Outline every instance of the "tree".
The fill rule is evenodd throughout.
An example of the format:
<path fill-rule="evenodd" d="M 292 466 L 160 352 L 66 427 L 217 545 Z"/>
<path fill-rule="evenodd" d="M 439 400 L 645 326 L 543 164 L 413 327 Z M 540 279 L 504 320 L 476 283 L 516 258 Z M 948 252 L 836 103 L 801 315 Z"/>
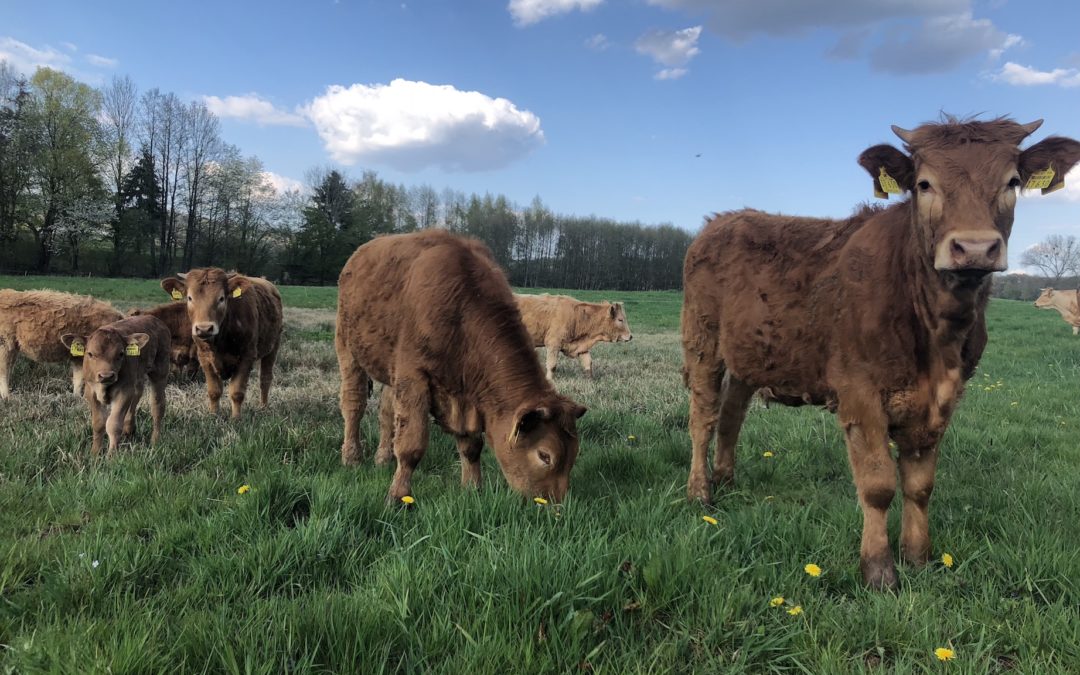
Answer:
<path fill-rule="evenodd" d="M 144 247 L 152 259 L 153 242 L 161 216 L 160 188 L 158 184 L 154 157 L 145 145 L 141 150 L 137 161 L 125 176 L 121 188 L 122 207 L 120 224 L 121 248 L 127 250 L 130 246 L 135 258 L 141 258 Z M 143 273 L 154 274 L 154 264 L 151 259 L 150 268 Z M 129 262 L 125 269 L 131 270 L 135 267 Z"/>
<path fill-rule="evenodd" d="M 197 243 L 198 225 L 202 203 L 205 177 L 211 161 L 217 158 L 221 148 L 220 125 L 216 116 L 207 109 L 204 103 L 192 102 L 184 112 L 184 121 L 188 142 L 184 155 L 184 176 L 187 189 L 186 201 L 187 211 L 187 218 L 182 265 L 183 269 L 190 269 L 193 265 Z"/>
<path fill-rule="evenodd" d="M 110 273 L 118 274 L 124 263 L 124 253 L 122 245 L 123 183 L 133 161 L 134 150 L 133 146 L 138 110 L 137 88 L 131 78 L 126 77 L 115 77 L 102 91 L 101 119 L 103 148 L 108 158 L 105 174 L 113 193 L 115 211 L 111 219 L 111 239 L 113 248 L 110 265 Z"/>
<path fill-rule="evenodd" d="M 0 61 L 0 262 L 6 261 L 10 245 L 16 239 L 18 223 L 25 218 L 26 200 L 31 186 L 33 147 L 33 137 L 29 124 L 31 93 L 29 83 L 21 77 L 4 61 Z"/>
<path fill-rule="evenodd" d="M 291 272 L 295 275 L 308 275 L 320 284 L 336 277 L 345 261 L 359 243 L 367 240 L 369 231 L 357 222 L 357 217 L 364 209 L 357 209 L 357 195 L 348 185 L 344 176 L 336 170 L 313 172 L 309 177 L 312 187 L 312 195 L 309 206 L 303 210 L 303 223 L 297 236 L 297 255 Z"/>
<path fill-rule="evenodd" d="M 1055 284 L 1064 276 L 1069 274 L 1080 275 L 1080 243 L 1075 236 L 1055 234 L 1049 236 L 1043 241 L 1031 247 L 1024 252 L 1021 258 L 1021 265 L 1038 269 Z"/>

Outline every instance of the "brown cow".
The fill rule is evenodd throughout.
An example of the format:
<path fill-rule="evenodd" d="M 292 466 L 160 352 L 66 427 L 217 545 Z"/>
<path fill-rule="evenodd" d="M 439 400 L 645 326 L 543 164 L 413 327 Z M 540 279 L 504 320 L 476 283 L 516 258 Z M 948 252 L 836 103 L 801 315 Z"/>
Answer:
<path fill-rule="evenodd" d="M 206 378 L 210 412 L 218 413 L 223 379 L 230 379 L 229 390 L 232 419 L 239 419 L 251 370 L 256 361 L 260 361 L 260 403 L 266 407 L 282 329 L 282 300 L 276 287 L 264 279 L 245 276 L 217 268 L 191 270 L 162 280 L 161 287 L 175 298 L 174 292 L 184 298 L 199 361 Z"/>
<path fill-rule="evenodd" d="M 622 303 L 604 302 L 600 303 L 582 302 L 568 296 L 543 294 L 538 295 L 514 294 L 525 326 L 531 337 L 535 347 L 545 346 L 546 350 L 546 368 L 548 380 L 553 380 L 559 352 L 570 358 L 578 358 L 586 376 L 592 377 L 592 366 L 590 350 L 599 342 L 620 342 L 633 340 Z"/>
<path fill-rule="evenodd" d="M 198 353 L 194 340 L 190 321 L 188 315 L 186 304 L 181 302 L 172 302 L 145 309 L 134 309 L 129 312 L 129 316 L 150 315 L 162 320 L 170 330 L 171 335 L 170 358 L 174 371 L 180 376 L 192 377 L 199 368 Z"/>
<path fill-rule="evenodd" d="M 557 393 L 543 373 L 505 278 L 482 243 L 435 230 L 381 237 L 357 248 L 341 272 L 335 344 L 341 373 L 341 410 L 345 424 L 341 461 L 348 466 L 361 462 L 360 426 L 371 378 L 392 387 L 392 404 L 383 417 L 383 436 L 390 430 L 397 467 L 387 498 L 391 503 L 411 493 L 411 475 L 428 447 L 428 413 L 456 440 L 462 463 L 462 484 L 479 486 L 484 433 L 511 488 L 526 494 L 561 499 L 567 490 L 570 471 L 578 454 L 576 421 L 586 409 Z M 386 452 L 375 457 L 378 464 L 390 461 Z"/>
<path fill-rule="evenodd" d="M 896 441 L 903 496 L 901 551 L 905 560 L 922 565 L 929 556 L 928 505 L 934 482 L 939 443 L 967 380 L 972 376 L 987 341 L 985 313 L 992 271 L 1004 270 L 1018 186 L 1058 188 L 1062 178 L 1080 158 L 1080 142 L 1053 136 L 1023 151 L 1017 147 L 1042 121 L 1023 126 L 1007 119 L 960 122 L 950 118 L 909 131 L 893 127 L 909 154 L 885 144 L 869 148 L 858 160 L 874 179 L 875 191 L 912 191 L 911 198 L 886 209 L 866 209 L 843 221 L 782 216 L 747 210 L 715 216 L 689 248 L 684 265 L 685 296 L 682 314 L 684 376 L 691 393 L 690 422 L 693 456 L 687 491 L 690 498 L 708 502 L 712 484 L 733 481 L 736 440 L 753 392 L 764 387 L 773 401 L 825 405 L 837 412 L 845 437 L 863 519 L 861 566 L 864 580 L 872 587 L 895 587 L 897 578 L 886 531 L 887 513 L 896 488 L 897 465 L 889 451 L 889 437 Z M 714 432 L 719 439 L 711 477 L 707 457 Z"/>
<path fill-rule="evenodd" d="M 10 395 L 9 385 L 11 369 L 20 351 L 33 361 L 42 363 L 70 361 L 72 373 L 73 392 L 79 396 L 82 392 L 82 356 L 73 356 L 61 345 L 60 338 L 64 333 L 89 334 L 101 326 L 123 318 L 122 313 L 106 303 L 88 297 L 52 291 L 18 291 L 3 288 L 0 292 L 0 400 Z"/>
<path fill-rule="evenodd" d="M 158 443 L 165 406 L 165 386 L 170 367 L 169 348 L 171 337 L 168 327 L 154 316 L 137 316 L 120 320 L 99 328 L 89 335 L 64 334 L 59 341 L 72 352 L 84 353 L 83 364 L 84 396 L 91 411 L 92 453 L 99 456 L 104 437 L 107 431 L 110 455 L 117 447 L 122 436 L 133 433 L 136 413 L 147 378 L 151 383 L 152 444 Z"/>
<path fill-rule="evenodd" d="M 1044 288 L 1039 298 L 1035 299 L 1034 305 L 1039 308 L 1055 309 L 1062 317 L 1068 323 L 1072 326 L 1074 336 L 1080 333 L 1080 290 L 1075 291 L 1060 291 L 1050 288 Z"/>

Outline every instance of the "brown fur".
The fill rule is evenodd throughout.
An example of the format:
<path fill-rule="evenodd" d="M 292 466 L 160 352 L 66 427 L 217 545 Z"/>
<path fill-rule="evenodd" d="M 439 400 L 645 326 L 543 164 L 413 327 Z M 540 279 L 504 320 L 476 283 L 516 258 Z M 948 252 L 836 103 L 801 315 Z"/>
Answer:
<path fill-rule="evenodd" d="M 129 316 L 149 315 L 158 318 L 169 328 L 171 335 L 170 358 L 174 372 L 179 375 L 189 377 L 194 375 L 199 369 L 198 353 L 194 340 L 190 321 L 185 302 L 170 302 L 147 309 L 134 309 L 129 312 Z"/>
<path fill-rule="evenodd" d="M 1072 328 L 1074 335 L 1080 334 L 1080 290 L 1074 291 L 1061 291 L 1050 288 L 1045 288 L 1033 304 L 1038 308 L 1055 309 Z"/>
<path fill-rule="evenodd" d="M 86 353 L 82 363 L 84 388 L 83 394 L 91 413 L 92 453 L 99 456 L 106 432 L 109 439 L 108 453 L 115 451 L 122 437 L 133 434 L 137 408 L 147 379 L 151 383 L 152 444 L 158 443 L 165 406 L 165 386 L 170 367 L 169 348 L 171 337 L 168 327 L 154 316 L 136 316 L 119 320 L 97 329 L 90 336 L 65 333 L 58 341 L 68 350 L 76 343 Z M 124 350 L 130 345 L 138 346 L 139 355 L 127 355 Z"/>
<path fill-rule="evenodd" d="M 1044 141 L 1023 152 L 1015 146 L 1024 135 L 1019 124 L 1000 121 L 924 127 L 908 134 L 910 157 L 890 146 L 875 146 L 861 155 L 860 162 L 876 180 L 883 165 L 905 190 L 916 190 L 910 199 L 887 209 L 866 209 L 843 221 L 779 216 L 748 210 L 719 215 L 710 221 L 688 250 L 684 270 L 685 297 L 682 315 L 685 379 L 691 391 L 690 430 L 694 451 L 687 493 L 692 499 L 710 500 L 712 482 L 727 483 L 734 479 L 734 449 L 752 392 L 763 388 L 769 401 L 826 405 L 837 412 L 844 431 L 864 521 L 861 555 L 864 580 L 873 587 L 894 586 L 897 580 L 886 532 L 886 513 L 895 491 L 897 466 L 887 446 L 890 435 L 898 445 L 900 480 L 904 496 L 901 550 L 905 558 L 920 565 L 930 552 L 927 513 L 939 443 L 967 379 L 972 375 L 986 344 L 985 309 L 990 292 L 990 269 L 1000 265 L 993 246 L 985 245 L 976 254 L 956 253 L 952 243 L 995 242 L 1002 255 L 1014 220 L 1015 180 L 1050 161 L 1064 174 L 1080 156 L 1080 143 L 1049 139 L 1058 152 L 1046 155 Z M 711 477 L 708 471 L 708 447 L 715 432 L 719 440 Z"/>
<path fill-rule="evenodd" d="M 257 360 L 260 365 L 260 404 L 266 407 L 273 376 L 273 367 L 280 344 L 283 318 L 281 297 L 274 285 L 265 279 L 249 277 L 215 268 L 201 268 L 161 280 L 161 286 L 168 294 L 178 290 L 184 297 L 199 362 L 206 378 L 210 412 L 218 413 L 223 379 L 230 379 L 229 390 L 232 419 L 239 419 L 251 370 Z M 238 288 L 241 293 L 238 298 L 233 294 Z"/>
<path fill-rule="evenodd" d="M 509 485 L 520 492 L 560 499 L 565 493 L 578 450 L 576 420 L 586 410 L 558 394 L 544 376 L 505 277 L 481 243 L 435 230 L 411 234 L 380 237 L 358 248 L 340 273 L 336 344 L 341 374 L 341 410 L 346 425 L 341 462 L 354 465 L 361 460 L 360 421 L 364 411 L 370 378 L 391 386 L 380 415 L 382 440 L 377 462 L 388 462 L 391 444 L 398 465 L 387 499 L 393 501 L 410 494 L 412 473 L 428 447 L 427 418 L 430 413 L 443 429 L 455 436 L 462 462 L 462 484 L 480 485 L 479 457 L 485 433 Z"/>
<path fill-rule="evenodd" d="M 606 302 L 598 303 L 582 302 L 568 296 L 543 294 L 539 295 L 515 294 L 515 298 L 524 323 L 535 347 L 545 346 L 546 350 L 546 369 L 548 379 L 553 379 L 559 352 L 570 358 L 578 358 L 586 375 L 592 377 L 591 349 L 599 342 L 616 342 L 629 341 L 633 338 L 627 322 L 623 304 Z"/>
<path fill-rule="evenodd" d="M 10 373 L 16 357 L 21 352 L 33 362 L 71 362 L 74 393 L 82 394 L 82 357 L 72 357 L 59 340 L 64 333 L 88 334 L 103 325 L 120 319 L 124 316 L 109 304 L 88 297 L 52 291 L 17 291 L 3 288 L 0 292 L 0 398 L 7 398 L 10 393 L 9 383 Z"/>

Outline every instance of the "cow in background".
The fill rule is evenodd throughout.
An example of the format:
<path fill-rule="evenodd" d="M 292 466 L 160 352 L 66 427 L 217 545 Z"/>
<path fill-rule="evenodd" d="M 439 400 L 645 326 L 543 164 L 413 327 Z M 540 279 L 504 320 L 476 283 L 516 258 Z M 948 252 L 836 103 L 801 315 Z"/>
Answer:
<path fill-rule="evenodd" d="M 545 346 L 546 350 L 546 373 L 549 380 L 553 380 L 559 353 L 571 358 L 578 358 L 587 377 L 592 377 L 592 363 L 590 351 L 598 342 L 622 342 L 632 340 L 632 334 L 628 324 L 623 303 L 601 303 L 583 302 L 569 296 L 542 294 L 538 295 L 515 294 L 514 298 L 522 315 L 522 319 L 535 347 Z"/>
<path fill-rule="evenodd" d="M 1059 312 L 1065 322 L 1071 325 L 1074 335 L 1080 334 L 1080 290 L 1074 291 L 1060 291 L 1050 288 L 1044 288 L 1034 303 L 1037 308 L 1053 309 Z"/>

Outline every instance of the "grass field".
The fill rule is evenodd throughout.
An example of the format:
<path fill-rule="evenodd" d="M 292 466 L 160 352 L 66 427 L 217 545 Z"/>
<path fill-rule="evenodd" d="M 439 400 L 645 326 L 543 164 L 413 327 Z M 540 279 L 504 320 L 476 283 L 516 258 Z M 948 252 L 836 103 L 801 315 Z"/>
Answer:
<path fill-rule="evenodd" d="M 737 488 L 719 494 L 716 507 L 706 510 L 683 499 L 690 452 L 677 330 L 680 295 L 673 293 L 580 293 L 581 297 L 625 300 L 635 340 L 594 350 L 595 381 L 564 360 L 559 387 L 591 409 L 580 423 L 583 448 L 563 507 L 539 506 L 508 492 L 492 457 L 484 456 L 484 490 L 462 491 L 453 444 L 439 432 L 414 479 L 415 510 L 384 507 L 391 470 L 339 466 L 340 424 L 332 335 L 335 289 L 285 288 L 286 335 L 268 411 L 248 407 L 240 424 L 207 415 L 202 383 L 170 384 L 163 443 L 148 449 L 149 420 L 140 418 L 139 440 L 108 461 L 91 460 L 86 406 L 70 394 L 66 367 L 19 363 L 12 382 L 16 397 L 0 404 L 0 667 L 7 672 L 202 672 L 245 673 L 320 672 L 632 673 L 639 672 L 851 672 L 1056 673 L 1080 672 L 1080 342 L 1056 314 L 1006 300 L 991 303 L 989 348 L 944 441 L 931 517 L 935 556 L 953 555 L 953 567 L 902 568 L 899 594 L 864 591 L 858 573 L 859 515 L 841 436 L 832 416 L 818 409 L 753 408 L 738 453 Z M 153 281 L 0 277 L 0 287 L 59 287 L 113 299 L 123 307 L 168 299 Z M 375 448 L 375 406 L 365 418 L 365 438 Z M 933 654 L 937 647 L 953 648 L 956 659 L 942 664 Z M 895 507 L 890 527 L 895 547 L 900 511 Z M 818 579 L 802 571 L 809 562 L 825 570 Z"/>

